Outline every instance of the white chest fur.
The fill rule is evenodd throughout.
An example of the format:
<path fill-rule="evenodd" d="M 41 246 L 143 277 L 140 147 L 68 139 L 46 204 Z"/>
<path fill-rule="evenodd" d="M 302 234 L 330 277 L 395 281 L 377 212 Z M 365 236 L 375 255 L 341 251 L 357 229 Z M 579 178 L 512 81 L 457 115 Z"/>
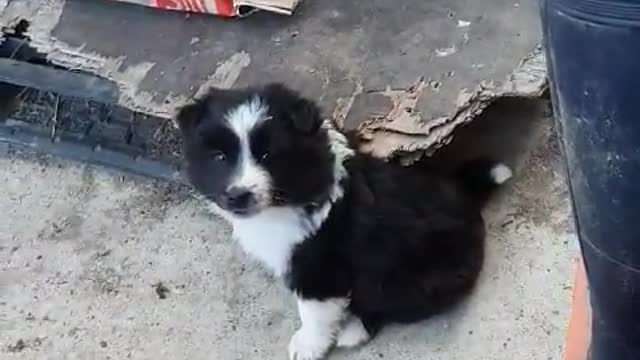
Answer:
<path fill-rule="evenodd" d="M 333 204 L 343 196 L 343 189 L 340 184 L 348 175 L 343 162 L 355 153 L 348 145 L 346 138 L 332 127 L 329 122 L 324 125 L 328 132 L 331 151 L 334 155 L 334 181 L 327 202 L 310 214 L 299 207 L 270 207 L 251 217 L 238 217 L 223 210 L 212 202 L 212 210 L 227 219 L 233 227 L 234 236 L 248 254 L 259 260 L 277 276 L 283 275 L 288 269 L 290 259 L 295 246 L 306 239 L 317 231 L 328 216 Z"/>
<path fill-rule="evenodd" d="M 293 207 L 277 207 L 269 208 L 254 216 L 247 218 L 234 216 L 227 213 L 222 215 L 232 223 L 234 236 L 248 254 L 260 261 L 277 276 L 281 276 L 287 271 L 292 252 L 295 246 L 317 231 L 320 226 L 327 216 L 331 207 L 330 202 L 310 215 L 301 209 Z M 220 214 L 220 209 L 215 210 Z"/>

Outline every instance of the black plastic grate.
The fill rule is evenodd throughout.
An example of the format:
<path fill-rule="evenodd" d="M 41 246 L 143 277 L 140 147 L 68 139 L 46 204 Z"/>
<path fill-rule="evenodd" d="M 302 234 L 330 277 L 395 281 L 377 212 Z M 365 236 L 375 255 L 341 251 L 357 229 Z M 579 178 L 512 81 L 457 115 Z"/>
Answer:
<path fill-rule="evenodd" d="M 108 105 L 89 100 L 63 96 L 47 91 L 26 88 L 19 93 L 15 107 L 4 121 L 0 121 L 0 143 L 8 144 L 9 148 L 29 149 L 112 168 L 144 176 L 176 182 L 184 183 L 180 172 L 181 147 L 179 134 L 170 121 L 132 112 L 117 105 Z"/>

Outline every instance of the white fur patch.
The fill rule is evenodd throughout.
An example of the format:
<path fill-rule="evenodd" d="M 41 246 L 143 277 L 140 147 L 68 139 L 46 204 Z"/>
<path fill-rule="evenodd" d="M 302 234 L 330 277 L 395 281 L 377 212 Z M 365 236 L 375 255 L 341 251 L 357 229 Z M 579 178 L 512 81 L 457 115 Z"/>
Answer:
<path fill-rule="evenodd" d="M 300 318 L 302 325 L 291 339 L 289 346 L 289 356 L 290 360 L 319 360 L 327 353 L 335 341 L 335 337 L 340 328 L 340 325 L 346 314 L 346 309 L 349 304 L 349 299 L 345 298 L 340 298 L 328 299 L 323 301 L 313 300 L 307 300 L 298 298 L 298 309 Z"/>
<path fill-rule="evenodd" d="M 269 207 L 250 217 L 237 216 L 218 207 L 214 202 L 210 204 L 212 210 L 230 222 L 233 228 L 233 235 L 239 242 L 245 252 L 258 260 L 277 276 L 281 276 L 286 273 L 293 248 L 297 244 L 303 241 L 320 227 L 328 215 L 331 205 L 328 203 L 309 216 L 302 208 L 292 207 Z"/>
<path fill-rule="evenodd" d="M 288 269 L 289 262 L 294 246 L 316 232 L 328 216 L 334 202 L 343 197 L 343 189 L 339 182 L 348 176 L 343 164 L 344 160 L 353 155 L 353 150 L 349 148 L 345 137 L 331 127 L 326 127 L 329 132 L 331 151 L 335 154 L 334 176 L 335 180 L 330 196 L 330 200 L 310 214 L 302 208 L 296 207 L 269 207 L 250 217 L 239 217 L 218 207 L 215 203 L 211 203 L 211 209 L 229 221 L 233 227 L 234 236 L 240 243 L 245 252 L 260 261 L 277 276 L 285 274 Z M 252 122 L 246 119 L 251 114 L 267 114 L 260 111 L 261 107 L 252 102 L 250 107 L 259 110 L 253 111 L 236 109 L 230 116 L 237 116 L 238 122 L 250 127 Z M 229 117 L 230 121 L 235 118 Z M 241 127 L 237 127 L 239 132 Z"/>
<path fill-rule="evenodd" d="M 347 322 L 340 331 L 337 338 L 336 346 L 341 347 L 355 347 L 365 343 L 370 339 L 370 335 L 365 328 L 361 321 L 358 317 L 352 316 Z"/>
<path fill-rule="evenodd" d="M 335 182 L 330 197 L 331 201 L 335 202 L 343 196 L 343 189 L 340 183 L 343 179 L 347 178 L 348 174 L 343 162 L 354 155 L 355 151 L 349 147 L 348 142 L 345 136 L 334 128 L 334 127 L 330 122 L 326 122 L 322 125 L 327 131 L 329 136 L 330 148 L 335 157 L 334 162 L 334 176 Z"/>
<path fill-rule="evenodd" d="M 240 144 L 240 149 L 238 166 L 235 175 L 228 185 L 228 189 L 235 187 L 245 189 L 254 193 L 258 202 L 259 206 L 267 206 L 270 199 L 271 182 L 271 178 L 266 170 L 258 164 L 252 155 L 249 142 L 250 131 L 263 122 L 268 120 L 268 108 L 264 105 L 259 97 L 256 97 L 251 100 L 237 107 L 229 112 L 225 118 L 230 127 L 238 137 Z"/>
<path fill-rule="evenodd" d="M 492 179 L 496 184 L 500 185 L 512 178 L 513 174 L 512 170 L 504 164 L 498 164 L 492 168 L 490 172 L 490 175 Z"/>
<path fill-rule="evenodd" d="M 331 190 L 329 200 L 310 214 L 301 207 L 269 207 L 250 217 L 237 216 L 218 207 L 215 203 L 211 203 L 212 210 L 227 219 L 233 227 L 234 235 L 246 252 L 260 261 L 277 276 L 282 276 L 287 272 L 292 251 L 295 246 L 316 232 L 329 215 L 332 205 L 345 194 L 340 182 L 349 175 L 343 163 L 355 153 L 348 145 L 347 139 L 330 125 L 324 125 L 329 134 L 330 148 L 334 155 L 335 161 L 333 169 L 335 181 Z M 298 299 L 298 307 L 302 326 L 293 336 L 289 345 L 289 356 L 291 360 L 317 360 L 322 358 L 334 343 L 350 299 L 344 298 L 331 299 L 324 301 Z M 241 169 L 238 182 L 256 186 L 270 186 L 269 175 L 254 169 L 259 167 L 251 157 L 248 140 L 249 131 L 262 121 L 266 121 L 267 108 L 261 105 L 259 99 L 243 105 L 230 113 L 227 118 L 233 130 L 241 140 L 243 155 Z"/>
<path fill-rule="evenodd" d="M 229 111 L 225 117 L 228 123 L 234 131 L 240 136 L 247 136 L 250 131 L 255 127 L 268 119 L 268 108 L 259 97 L 255 96 L 250 100 Z"/>

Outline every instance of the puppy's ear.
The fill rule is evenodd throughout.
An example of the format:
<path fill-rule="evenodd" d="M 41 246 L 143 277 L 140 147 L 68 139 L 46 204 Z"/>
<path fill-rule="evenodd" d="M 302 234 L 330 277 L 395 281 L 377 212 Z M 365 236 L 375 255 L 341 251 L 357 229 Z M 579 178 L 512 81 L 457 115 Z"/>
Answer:
<path fill-rule="evenodd" d="M 198 125 L 202 118 L 205 110 L 205 103 L 203 99 L 197 99 L 192 102 L 178 109 L 175 118 L 180 130 L 184 131 L 193 128 Z"/>
<path fill-rule="evenodd" d="M 320 129 L 322 122 L 320 112 L 315 103 L 300 96 L 299 94 L 282 84 L 269 84 L 264 89 L 264 95 L 268 102 L 269 107 L 273 111 L 275 116 L 282 117 L 288 121 L 294 130 L 307 135 L 313 135 Z"/>
<path fill-rule="evenodd" d="M 305 134 L 311 135 L 317 133 L 322 124 L 322 121 L 319 109 L 313 102 L 303 98 L 299 98 L 297 102 L 292 106 L 291 115 L 292 123 L 295 129 Z"/>

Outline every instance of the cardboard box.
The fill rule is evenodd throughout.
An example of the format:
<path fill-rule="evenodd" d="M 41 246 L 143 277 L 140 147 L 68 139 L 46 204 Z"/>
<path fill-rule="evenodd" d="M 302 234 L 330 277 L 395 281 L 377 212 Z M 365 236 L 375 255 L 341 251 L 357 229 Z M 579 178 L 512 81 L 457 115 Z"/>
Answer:
<path fill-rule="evenodd" d="M 291 15 L 300 0 L 115 0 L 118 1 L 132 3 L 140 5 L 162 9 L 189 12 L 214 14 L 225 17 L 230 17 L 245 16 L 256 10 L 263 10 L 287 15 Z"/>

